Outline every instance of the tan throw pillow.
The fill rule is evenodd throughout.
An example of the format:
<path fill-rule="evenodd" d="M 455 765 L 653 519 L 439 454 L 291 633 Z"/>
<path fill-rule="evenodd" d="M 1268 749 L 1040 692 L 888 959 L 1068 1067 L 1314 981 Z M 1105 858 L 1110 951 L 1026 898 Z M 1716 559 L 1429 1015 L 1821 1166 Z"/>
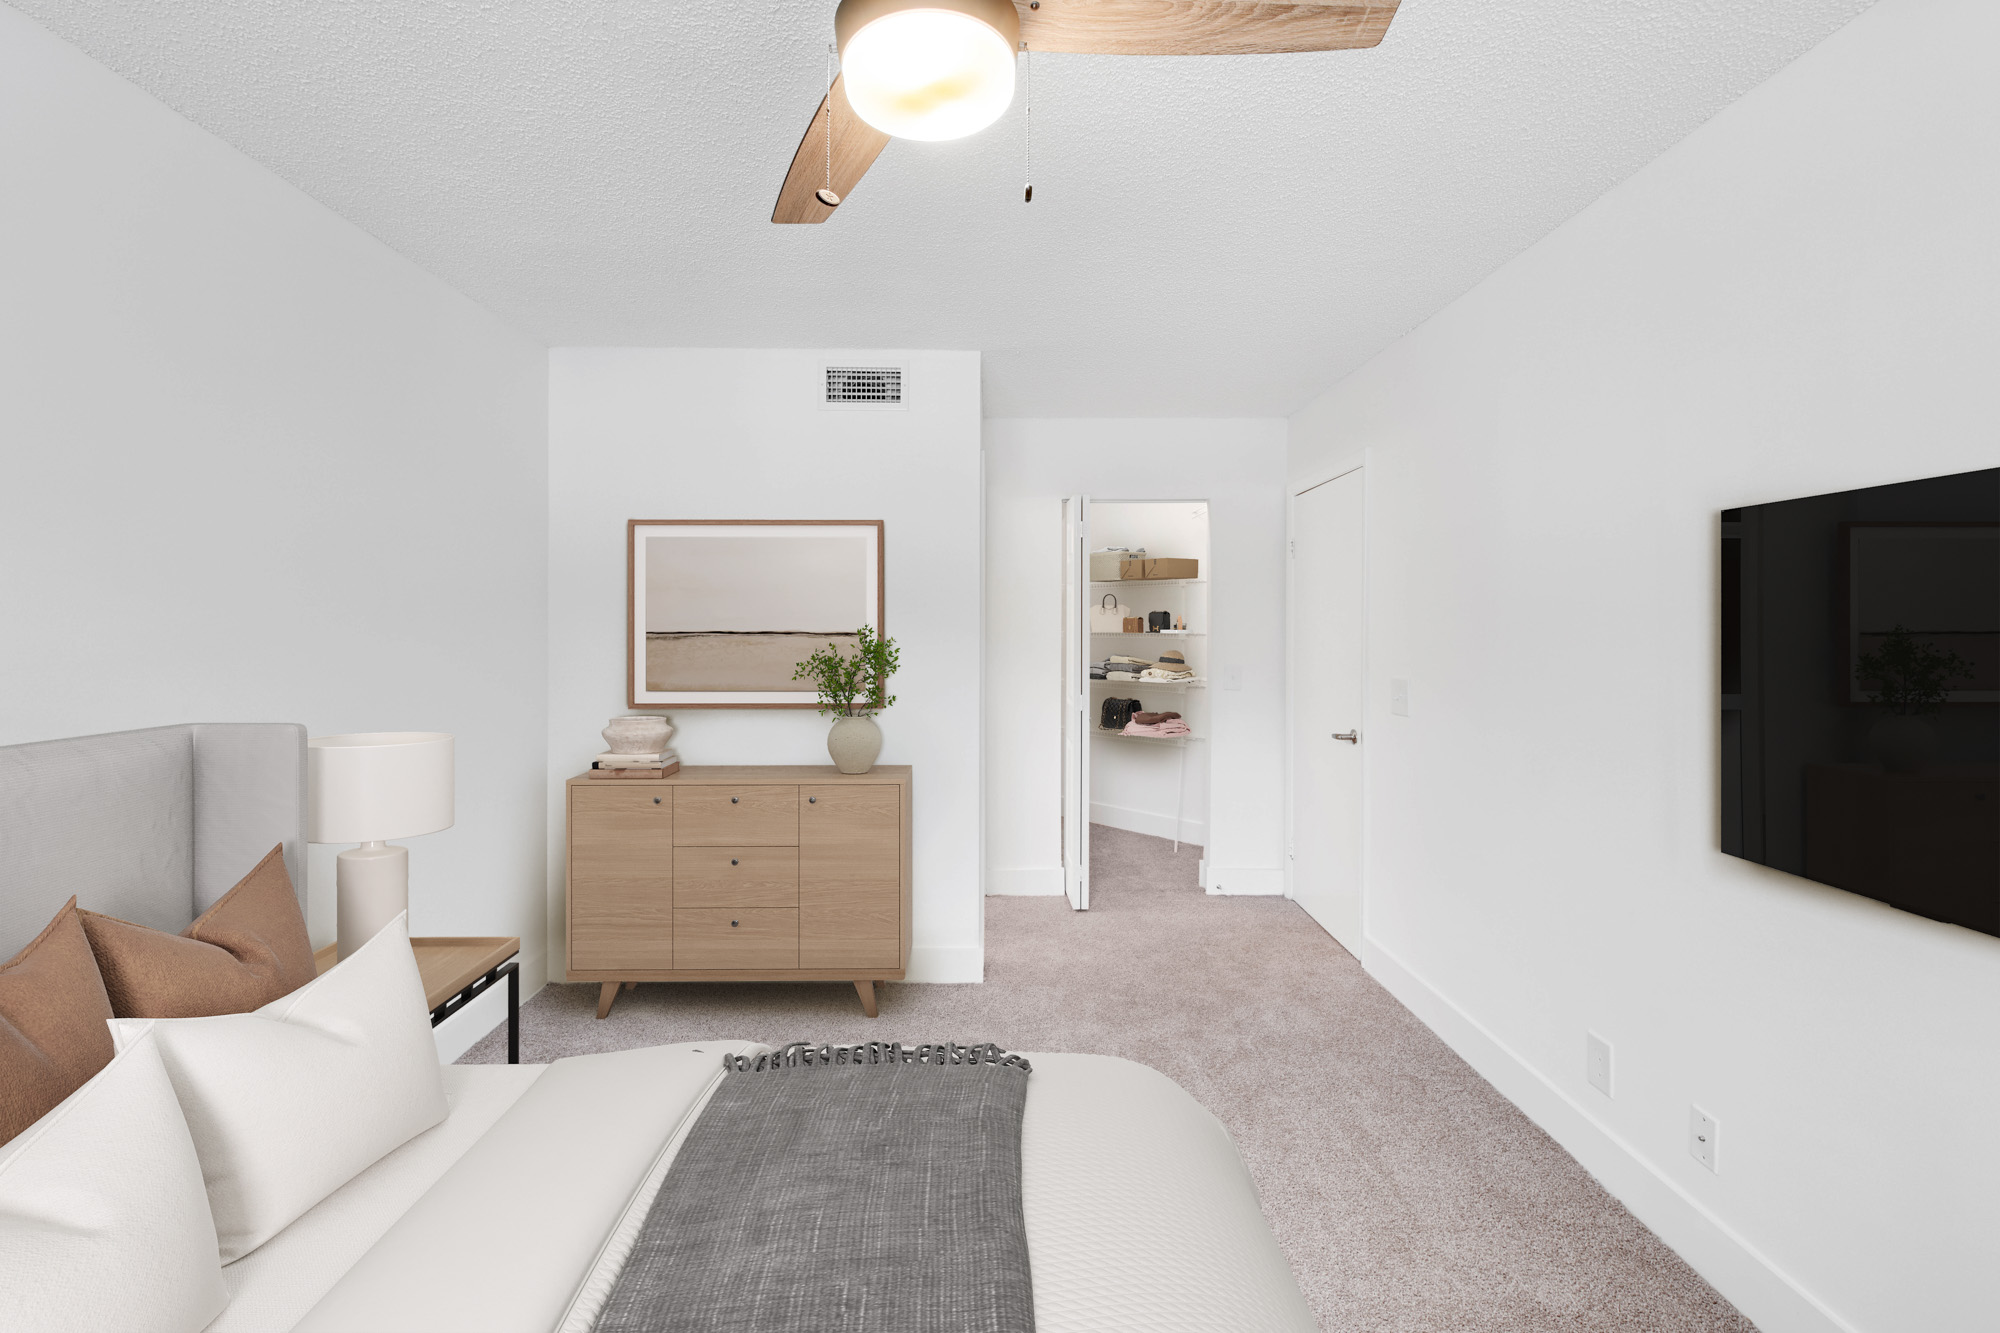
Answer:
<path fill-rule="evenodd" d="M 107 1024 L 114 1015 L 72 897 L 36 939 L 0 968 L 0 1142 L 9 1141 L 52 1109 L 109 1064 L 115 1050 Z"/>
<path fill-rule="evenodd" d="M 317 970 L 305 924 L 278 846 L 212 907 L 177 936 L 85 910 L 79 913 L 115 1016 L 123 1018 L 186 1018 L 250 1012 L 314 980 Z"/>

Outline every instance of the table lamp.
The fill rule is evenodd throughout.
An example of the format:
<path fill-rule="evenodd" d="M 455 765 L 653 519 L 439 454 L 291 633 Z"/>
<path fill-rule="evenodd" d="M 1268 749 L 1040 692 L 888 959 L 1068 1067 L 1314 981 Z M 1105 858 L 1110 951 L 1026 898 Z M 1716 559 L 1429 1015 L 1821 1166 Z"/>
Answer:
<path fill-rule="evenodd" d="M 387 844 L 389 839 L 413 837 L 447 829 L 454 823 L 454 738 L 450 734 L 430 732 L 391 732 L 325 736 L 307 739 L 307 841 L 315 843 L 360 843 L 340 853 L 337 862 L 338 956 L 346 958 L 408 907 L 408 849 Z"/>

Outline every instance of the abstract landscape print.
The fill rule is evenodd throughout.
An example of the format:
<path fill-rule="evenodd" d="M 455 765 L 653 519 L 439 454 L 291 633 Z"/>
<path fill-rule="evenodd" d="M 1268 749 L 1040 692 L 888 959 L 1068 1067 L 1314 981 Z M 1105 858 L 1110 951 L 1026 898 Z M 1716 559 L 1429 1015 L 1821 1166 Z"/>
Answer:
<path fill-rule="evenodd" d="M 817 694 L 792 679 L 794 665 L 825 644 L 852 652 L 857 628 L 867 623 L 882 631 L 883 525 L 880 521 L 753 521 L 631 520 L 628 524 L 628 701 L 631 707 L 814 707 Z"/>

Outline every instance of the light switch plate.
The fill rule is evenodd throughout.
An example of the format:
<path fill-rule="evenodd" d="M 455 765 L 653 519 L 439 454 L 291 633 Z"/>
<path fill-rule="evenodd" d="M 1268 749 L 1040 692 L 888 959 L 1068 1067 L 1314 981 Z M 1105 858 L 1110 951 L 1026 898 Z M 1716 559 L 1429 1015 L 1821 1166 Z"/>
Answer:
<path fill-rule="evenodd" d="M 1405 677 L 1398 677 L 1390 679 L 1390 713 L 1399 716 L 1408 716 L 1410 712 L 1409 701 L 1409 680 Z"/>
<path fill-rule="evenodd" d="M 1612 1074 L 1612 1049 L 1610 1043 L 1594 1033 L 1587 1033 L 1587 1081 L 1607 1098 L 1613 1097 Z"/>
<path fill-rule="evenodd" d="M 1689 1149 L 1691 1155 L 1713 1173 L 1718 1173 L 1719 1122 L 1712 1116 L 1697 1106 L 1690 1106 Z"/>
<path fill-rule="evenodd" d="M 1243 687 L 1243 668 L 1239 664 L 1223 668 L 1223 689 L 1231 691 L 1241 691 Z"/>

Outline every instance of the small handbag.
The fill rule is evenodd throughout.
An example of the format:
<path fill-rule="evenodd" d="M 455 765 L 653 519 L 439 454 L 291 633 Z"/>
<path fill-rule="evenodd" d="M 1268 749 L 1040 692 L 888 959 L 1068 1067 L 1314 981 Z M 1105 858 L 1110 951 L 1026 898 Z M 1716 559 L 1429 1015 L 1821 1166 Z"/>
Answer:
<path fill-rule="evenodd" d="M 1125 610 L 1118 602 L 1116 594 L 1105 593 L 1097 605 L 1092 606 L 1090 612 L 1090 629 L 1094 632 L 1119 632 L 1124 628 Z"/>
<path fill-rule="evenodd" d="M 1122 622 L 1123 632 L 1128 633 L 1140 633 L 1146 630 L 1146 619 L 1139 617 L 1125 617 Z"/>
<path fill-rule="evenodd" d="M 1134 699 L 1107 698 L 1103 701 L 1100 717 L 1100 729 L 1114 731 L 1123 731 L 1133 714 L 1141 709 L 1141 701 Z"/>
<path fill-rule="evenodd" d="M 1150 632 L 1156 632 L 1172 629 L 1174 617 L 1171 612 L 1158 611 L 1148 613 L 1146 629 Z"/>

